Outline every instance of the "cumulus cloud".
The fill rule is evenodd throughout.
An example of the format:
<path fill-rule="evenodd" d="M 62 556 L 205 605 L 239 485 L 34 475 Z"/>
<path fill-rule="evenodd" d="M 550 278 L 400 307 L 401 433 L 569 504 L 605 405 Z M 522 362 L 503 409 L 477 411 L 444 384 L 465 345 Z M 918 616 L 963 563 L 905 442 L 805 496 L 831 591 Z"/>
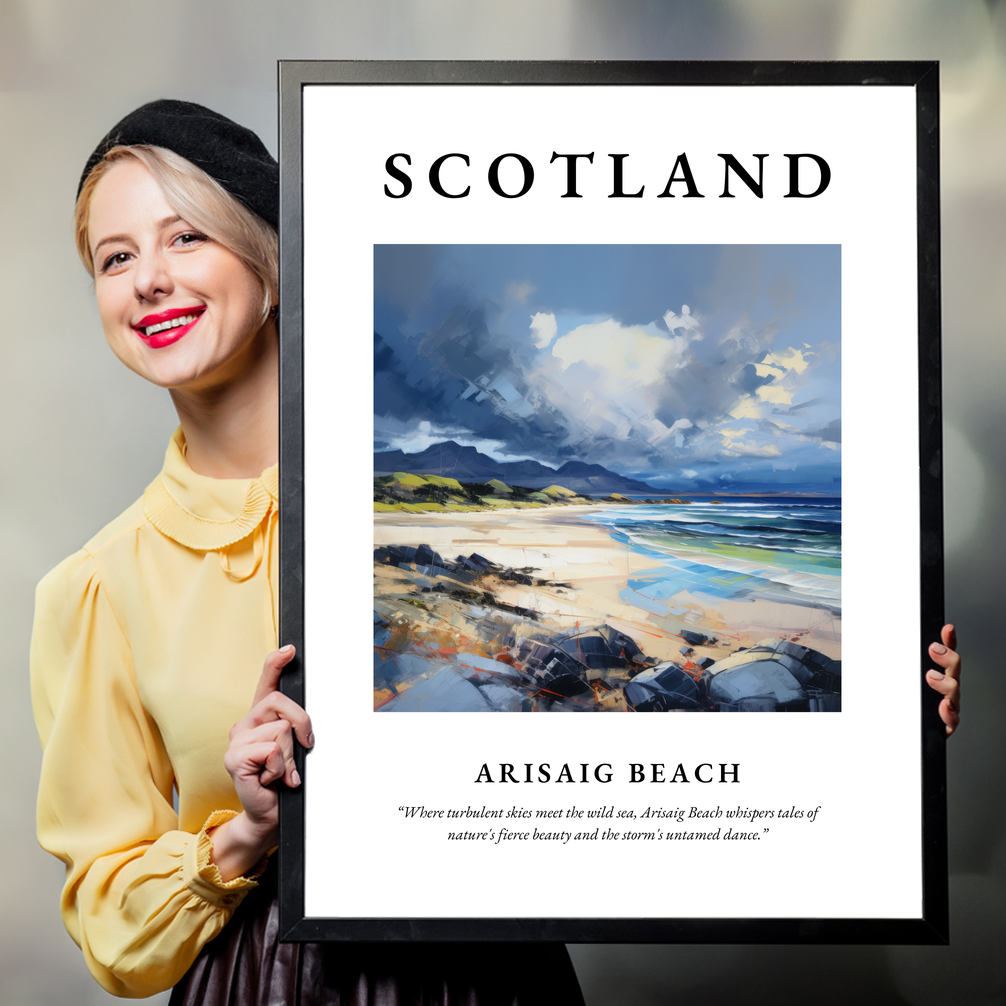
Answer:
<path fill-rule="evenodd" d="M 783 383 L 774 383 L 767 385 L 763 385 L 757 389 L 756 393 L 757 397 L 760 401 L 774 404 L 787 405 L 792 404 L 793 390 L 787 389 Z"/>
<path fill-rule="evenodd" d="M 406 453 L 419 453 L 434 445 L 450 439 L 464 446 L 477 446 L 479 450 L 502 459 L 501 451 L 504 445 L 500 442 L 473 438 L 470 432 L 462 428 L 435 424 L 428 421 L 421 421 L 416 424 L 404 424 L 393 421 L 383 421 L 375 427 L 375 450 L 401 450 Z"/>
<path fill-rule="evenodd" d="M 540 312 L 531 316 L 530 329 L 533 333 L 532 338 L 535 345 L 539 348 L 546 348 L 557 333 L 557 322 L 554 314 Z"/>
<path fill-rule="evenodd" d="M 681 315 L 676 315 L 672 310 L 668 310 L 663 317 L 665 324 L 671 333 L 679 329 L 685 331 L 699 329 L 700 325 L 699 320 L 691 315 L 689 306 L 687 304 L 682 306 L 682 311 Z"/>
<path fill-rule="evenodd" d="M 412 437 L 417 449 L 442 431 L 455 441 L 492 444 L 494 453 L 533 458 L 555 467 L 573 458 L 651 479 L 654 473 L 680 473 L 684 478 L 715 479 L 726 462 L 732 476 L 754 462 L 792 464 L 789 454 L 829 453 L 841 437 L 829 421 L 839 406 L 836 356 L 821 341 L 780 334 L 780 323 L 773 316 L 754 322 L 744 311 L 694 312 L 686 305 L 630 320 L 610 312 L 578 311 L 575 305 L 542 302 L 531 284 L 510 284 L 503 300 L 525 298 L 532 313 L 509 312 L 466 287 L 452 289 L 453 302 L 430 294 L 400 333 L 389 333 L 376 349 L 375 409 L 388 433 L 384 440 L 402 447 L 409 424 L 419 431 Z M 392 436 L 389 419 L 401 424 L 402 433 Z"/>
<path fill-rule="evenodd" d="M 485 437 L 514 455 L 533 456 L 548 464 L 560 464 L 569 457 L 590 458 L 594 463 L 640 471 L 734 458 L 778 459 L 781 439 L 824 439 L 816 430 L 776 420 L 768 430 L 757 430 L 774 409 L 789 408 L 813 371 L 814 356 L 792 346 L 766 347 L 766 339 L 739 323 L 715 340 L 709 340 L 700 321 L 685 308 L 663 315 L 670 334 L 656 322 L 630 325 L 608 316 L 581 323 L 556 339 L 560 324 L 554 312 L 539 311 L 530 316 L 530 345 L 495 331 L 491 304 L 469 309 L 457 304 L 418 344 L 421 356 L 432 363 L 441 383 L 449 377 L 460 381 L 452 397 L 437 388 L 438 380 L 415 398 L 430 414 L 425 420 L 460 442 L 464 433 Z M 451 414 L 454 424 L 442 421 Z"/>
<path fill-rule="evenodd" d="M 582 325 L 558 339 L 552 348 L 552 355 L 560 361 L 564 369 L 577 362 L 582 362 L 596 369 L 601 379 L 617 382 L 630 378 L 645 380 L 660 372 L 666 357 L 673 350 L 673 344 L 652 324 L 646 327 L 624 326 L 611 318 L 596 323 Z"/>
<path fill-rule="evenodd" d="M 745 456 L 755 458 L 776 458 L 780 456 L 781 452 L 777 444 L 766 440 L 758 435 L 758 431 L 751 431 L 746 428 L 720 427 L 715 432 L 722 438 L 723 446 L 720 456 L 733 458 Z"/>

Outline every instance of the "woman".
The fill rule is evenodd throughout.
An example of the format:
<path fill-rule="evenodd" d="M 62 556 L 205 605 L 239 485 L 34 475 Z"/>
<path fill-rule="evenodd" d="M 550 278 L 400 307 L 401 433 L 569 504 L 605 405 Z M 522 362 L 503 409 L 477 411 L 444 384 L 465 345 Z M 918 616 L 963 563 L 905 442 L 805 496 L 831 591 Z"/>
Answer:
<path fill-rule="evenodd" d="M 278 388 L 277 267 L 278 174 L 276 164 L 254 133 L 198 105 L 160 100 L 131 113 L 106 136 L 84 168 L 76 210 L 77 249 L 92 276 L 106 340 L 126 367 L 169 391 L 180 419 L 161 472 L 140 500 L 48 575 L 38 589 L 32 648 L 33 703 L 44 752 L 37 821 L 41 844 L 66 864 L 63 918 L 98 983 L 118 996 L 147 996 L 176 985 L 172 1003 L 381 1003 L 583 1003 L 571 965 L 562 945 L 496 948 L 483 945 L 278 945 L 271 851 L 277 843 L 277 785 L 299 786 L 292 740 L 312 747 L 311 722 L 305 711 L 276 690 L 280 672 L 294 655 L 291 646 L 276 650 Z"/>

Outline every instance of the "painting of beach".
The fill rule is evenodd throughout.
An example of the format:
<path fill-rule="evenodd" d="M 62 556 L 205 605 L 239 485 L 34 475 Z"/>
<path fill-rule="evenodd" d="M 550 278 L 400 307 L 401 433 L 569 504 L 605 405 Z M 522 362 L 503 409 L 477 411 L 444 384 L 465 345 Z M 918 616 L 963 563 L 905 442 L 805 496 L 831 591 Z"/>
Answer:
<path fill-rule="evenodd" d="M 692 712 L 837 712 L 841 710 L 841 255 L 834 245 L 378 245 L 374 253 L 374 709 L 381 712 L 567 711 Z"/>

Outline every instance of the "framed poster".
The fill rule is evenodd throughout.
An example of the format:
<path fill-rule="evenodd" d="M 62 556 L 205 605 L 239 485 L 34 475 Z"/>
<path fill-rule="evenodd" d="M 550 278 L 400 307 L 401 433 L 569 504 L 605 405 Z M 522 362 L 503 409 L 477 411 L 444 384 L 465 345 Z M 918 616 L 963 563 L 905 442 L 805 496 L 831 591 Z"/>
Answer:
<path fill-rule="evenodd" d="M 936 64 L 281 63 L 282 639 L 299 647 L 284 688 L 310 711 L 319 743 L 300 763 L 305 787 L 282 797 L 281 908 L 287 939 L 831 942 L 943 942 L 947 937 L 943 727 L 923 674 L 942 621 L 939 341 L 938 80 Z"/>

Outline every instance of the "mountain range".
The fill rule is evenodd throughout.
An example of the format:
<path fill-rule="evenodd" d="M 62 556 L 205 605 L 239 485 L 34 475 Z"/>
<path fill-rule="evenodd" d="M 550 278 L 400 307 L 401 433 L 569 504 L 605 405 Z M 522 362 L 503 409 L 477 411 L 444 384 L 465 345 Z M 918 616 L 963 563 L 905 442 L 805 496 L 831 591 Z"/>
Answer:
<path fill-rule="evenodd" d="M 618 474 L 598 465 L 570 460 L 557 470 L 532 460 L 498 462 L 469 446 L 461 446 L 452 440 L 432 445 L 418 454 L 407 454 L 400 450 L 374 453 L 374 476 L 405 472 L 421 475 L 430 474 L 453 478 L 463 482 L 486 482 L 491 479 L 535 489 L 558 485 L 576 492 L 591 495 L 621 492 L 665 494 L 666 491 Z"/>

